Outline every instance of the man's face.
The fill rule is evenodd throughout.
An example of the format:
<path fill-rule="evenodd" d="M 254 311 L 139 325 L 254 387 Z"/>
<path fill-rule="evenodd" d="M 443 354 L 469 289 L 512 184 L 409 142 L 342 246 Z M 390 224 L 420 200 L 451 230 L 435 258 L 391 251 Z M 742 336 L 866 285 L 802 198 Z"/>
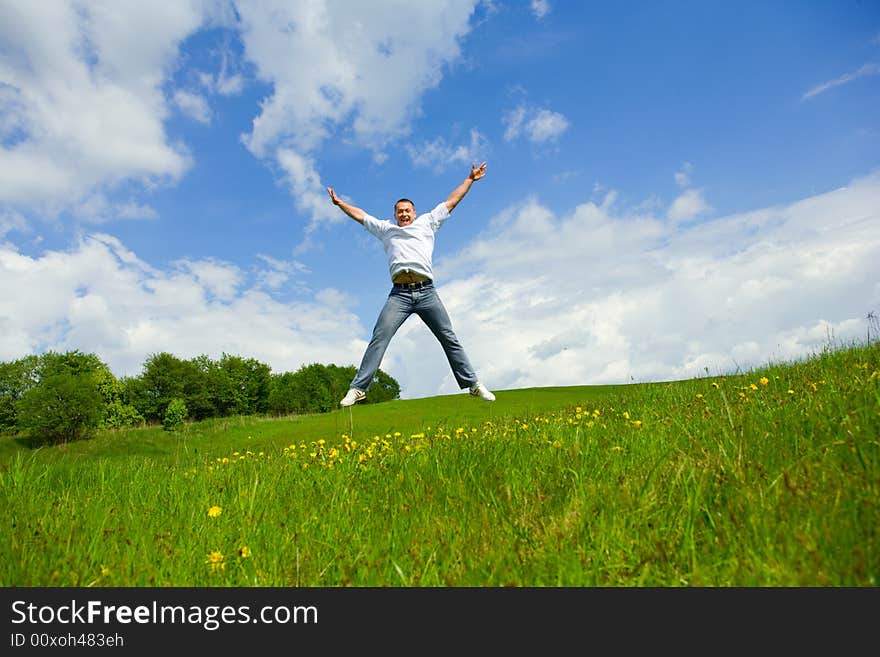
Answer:
<path fill-rule="evenodd" d="M 415 212 L 414 207 L 410 202 L 402 201 L 395 206 L 394 213 L 398 226 L 405 227 L 411 224 L 415 217 Z"/>

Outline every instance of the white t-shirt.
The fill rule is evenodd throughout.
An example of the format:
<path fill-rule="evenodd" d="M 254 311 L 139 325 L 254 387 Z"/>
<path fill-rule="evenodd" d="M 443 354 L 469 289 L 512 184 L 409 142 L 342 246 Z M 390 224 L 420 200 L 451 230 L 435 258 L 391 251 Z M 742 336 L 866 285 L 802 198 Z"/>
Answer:
<path fill-rule="evenodd" d="M 402 272 L 412 272 L 426 276 L 433 280 L 432 259 L 435 233 L 450 215 L 445 202 L 441 202 L 431 212 L 418 215 L 409 226 L 401 227 L 394 222 L 386 220 L 380 220 L 368 214 L 363 216 L 363 227 L 382 241 L 388 261 L 391 278 Z"/>

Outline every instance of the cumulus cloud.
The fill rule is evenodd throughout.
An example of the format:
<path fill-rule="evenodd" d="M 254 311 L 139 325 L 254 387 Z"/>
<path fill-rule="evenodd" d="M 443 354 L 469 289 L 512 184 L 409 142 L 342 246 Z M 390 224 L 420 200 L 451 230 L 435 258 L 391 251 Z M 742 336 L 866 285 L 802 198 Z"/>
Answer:
<path fill-rule="evenodd" d="M 532 0 L 530 5 L 533 13 L 538 19 L 542 19 L 550 12 L 551 8 L 550 4 L 548 0 Z"/>
<path fill-rule="evenodd" d="M 694 168 L 690 162 L 684 162 L 681 170 L 674 174 L 676 184 L 685 189 L 673 202 L 667 210 L 667 218 L 674 223 L 688 221 L 705 214 L 713 209 L 706 200 L 703 190 L 691 188 L 692 182 L 691 178 Z"/>
<path fill-rule="evenodd" d="M 442 3 L 401 3 L 390 0 L 367 3 L 355 3 L 333 0 L 305 3 L 246 1 L 237 2 L 245 58 L 254 65 L 258 78 L 272 85 L 272 94 L 265 99 L 250 131 L 242 139 L 253 154 L 261 158 L 276 158 L 290 177 L 298 206 L 311 212 L 312 230 L 325 215 L 327 204 L 315 205 L 316 194 L 322 187 L 314 166 L 314 153 L 327 137 L 344 129 L 358 146 L 373 150 L 380 160 L 384 146 L 409 134 L 411 121 L 418 115 L 421 94 L 439 84 L 445 67 L 460 57 L 459 41 L 468 33 L 476 0 L 452 0 Z"/>
<path fill-rule="evenodd" d="M 168 111 L 162 86 L 176 58 L 179 42 L 205 22 L 207 1 L 168 1 L 163 2 L 5 3 L 0 7 L 0 88 L 0 112 L 4 117 L 0 125 L 0 203 L 23 210 L 51 216 L 81 204 L 90 196 L 104 194 L 122 181 L 135 180 L 151 183 L 179 179 L 191 164 L 185 148 L 170 141 L 162 125 Z"/>
<path fill-rule="evenodd" d="M 451 165 L 478 163 L 484 161 L 488 143 L 484 136 L 476 129 L 471 129 L 469 143 L 454 145 L 449 144 L 441 137 L 419 144 L 411 144 L 407 146 L 407 151 L 414 165 L 421 167 L 430 168 L 436 172 L 441 172 Z"/>
<path fill-rule="evenodd" d="M 502 122 L 505 126 L 505 132 L 504 137 L 506 141 L 511 141 L 523 136 L 533 143 L 539 144 L 556 141 L 570 126 L 570 122 L 564 115 L 545 108 L 533 108 L 525 105 L 521 105 L 503 114 Z"/>
<path fill-rule="evenodd" d="M 183 90 L 177 90 L 174 95 L 174 104 L 186 115 L 200 123 L 208 125 L 211 121 L 211 111 L 207 101 L 204 96 Z"/>
<path fill-rule="evenodd" d="M 880 306 L 880 174 L 873 174 L 836 190 L 787 205 L 685 225 L 671 224 L 661 216 L 617 207 L 614 197 L 598 205 L 588 202 L 561 216 L 532 198 L 498 215 L 485 234 L 465 249 L 436 263 L 439 290 L 472 362 L 487 385 L 498 389 L 550 385 L 603 384 L 669 380 L 737 371 L 772 361 L 800 358 L 820 350 L 831 339 L 848 340 L 864 337 L 866 313 Z M 431 353 L 432 336 L 416 321 L 405 324 L 386 354 L 387 370 L 398 377 L 409 397 L 457 392 L 440 347 Z"/>
<path fill-rule="evenodd" d="M 701 190 L 693 189 L 687 189 L 673 201 L 667 213 L 667 217 L 674 222 L 680 222 L 689 220 L 699 216 L 711 210 L 711 206 L 707 203 Z"/>
<path fill-rule="evenodd" d="M 250 276 L 232 264 L 211 260 L 185 260 L 163 270 L 150 266 L 111 235 L 94 234 L 82 239 L 71 251 L 52 251 L 35 258 L 21 254 L 12 244 L 0 244 L 0 277 L 4 282 L 4 293 L 0 298 L 0 360 L 7 361 L 47 350 L 65 351 L 75 349 L 98 354 L 118 376 L 138 374 L 147 356 L 165 350 L 185 359 L 204 354 L 218 358 L 223 352 L 254 358 L 271 365 L 274 371 L 292 371 L 309 362 L 352 364 L 358 362 L 366 342 L 352 337 L 365 332 L 355 316 L 347 310 L 347 297 L 332 290 L 321 290 L 305 300 L 281 303 L 261 288 L 268 269 L 260 268 Z M 276 260 L 269 269 L 277 271 L 286 267 Z M 297 267 L 287 267 L 289 277 Z"/>
<path fill-rule="evenodd" d="M 693 165 L 686 161 L 682 166 L 682 170 L 673 174 L 677 185 L 681 187 L 686 188 L 691 185 L 691 173 L 693 170 Z"/>

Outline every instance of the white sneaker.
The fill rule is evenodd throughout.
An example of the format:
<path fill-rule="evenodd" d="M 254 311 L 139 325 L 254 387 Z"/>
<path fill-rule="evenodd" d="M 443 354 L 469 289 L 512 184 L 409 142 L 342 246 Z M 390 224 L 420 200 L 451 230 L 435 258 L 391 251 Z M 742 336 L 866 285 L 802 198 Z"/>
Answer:
<path fill-rule="evenodd" d="M 471 386 L 469 390 L 471 395 L 479 397 L 486 401 L 495 401 L 495 395 L 491 392 L 482 384 L 482 383 L 478 382 Z"/>
<path fill-rule="evenodd" d="M 352 388 L 348 392 L 345 396 L 340 402 L 340 405 L 344 407 L 348 407 L 365 398 L 365 392 Z"/>

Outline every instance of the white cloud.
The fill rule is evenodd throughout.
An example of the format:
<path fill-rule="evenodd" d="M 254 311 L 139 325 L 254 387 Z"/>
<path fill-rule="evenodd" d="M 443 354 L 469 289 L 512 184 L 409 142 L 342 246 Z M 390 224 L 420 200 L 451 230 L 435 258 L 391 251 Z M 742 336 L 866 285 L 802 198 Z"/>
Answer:
<path fill-rule="evenodd" d="M 544 108 L 533 108 L 521 105 L 507 112 L 502 116 L 502 122 L 506 127 L 504 137 L 506 141 L 511 141 L 524 135 L 531 143 L 543 143 L 555 141 L 571 126 L 569 121 L 563 114 Z"/>
<path fill-rule="evenodd" d="M 439 290 L 465 348 L 483 381 L 491 388 L 618 383 L 667 380 L 733 372 L 777 360 L 801 358 L 821 349 L 831 336 L 840 340 L 864 338 L 866 312 L 880 308 L 880 174 L 873 174 L 840 189 L 788 205 L 681 226 L 652 215 L 617 208 L 613 203 L 579 205 L 572 213 L 560 217 L 533 198 L 497 216 L 482 237 L 457 254 L 435 263 Z M 419 322 L 409 322 L 402 329 L 389 348 L 383 368 L 398 379 L 409 397 L 457 392 L 439 345 Z"/>
<path fill-rule="evenodd" d="M 407 151 L 414 165 L 433 169 L 436 172 L 444 171 L 449 165 L 479 163 L 486 159 L 485 154 L 488 147 L 488 141 L 475 129 L 471 129 L 469 142 L 455 146 L 448 144 L 442 137 L 417 145 L 411 144 L 407 146 Z"/>
<path fill-rule="evenodd" d="M 695 189 L 687 189 L 673 201 L 667 213 L 667 217 L 674 222 L 680 222 L 689 220 L 706 213 L 712 209 L 705 199 L 702 191 Z"/>
<path fill-rule="evenodd" d="M 253 285 L 246 284 L 246 275 L 231 264 L 213 261 L 183 261 L 164 271 L 146 264 L 110 235 L 97 234 L 84 239 L 68 252 L 49 252 L 39 257 L 24 256 L 9 243 L 0 245 L 0 277 L 4 282 L 4 294 L 0 296 L 0 360 L 6 361 L 50 349 L 61 351 L 77 349 L 99 355 L 118 376 L 137 374 L 149 354 L 168 351 L 184 359 L 203 354 L 218 358 L 225 352 L 257 359 L 271 365 L 274 371 L 292 371 L 309 362 L 356 364 L 366 344 L 353 337 L 365 332 L 355 316 L 347 310 L 345 297 L 334 291 L 320 290 L 309 300 L 281 303 Z M 262 280 L 259 270 L 253 279 Z"/>
<path fill-rule="evenodd" d="M 175 104 L 183 113 L 202 124 L 209 124 L 211 121 L 211 111 L 206 99 L 201 95 L 182 90 L 177 90 L 174 95 L 174 100 Z"/>
<path fill-rule="evenodd" d="M 269 290 L 279 290 L 284 284 L 302 274 L 307 274 L 311 272 L 306 265 L 297 261 L 284 261 L 265 255 L 256 256 L 265 263 L 268 267 L 259 269 L 257 273 L 257 287 L 266 288 Z"/>
<path fill-rule="evenodd" d="M 873 62 L 867 63 L 854 72 L 845 74 L 837 78 L 820 84 L 815 86 L 809 90 L 802 96 L 802 100 L 806 100 L 814 97 L 831 89 L 854 81 L 860 78 L 880 74 L 880 63 Z"/>
<path fill-rule="evenodd" d="M 686 161 L 682 166 L 682 170 L 673 174 L 677 185 L 683 188 L 688 188 L 691 184 L 691 180 L 690 176 L 693 170 L 693 165 Z"/>
<path fill-rule="evenodd" d="M 297 206 L 312 218 L 306 230 L 306 242 L 300 246 L 300 251 L 308 244 L 309 236 L 324 222 L 340 223 L 347 220 L 346 216 L 330 203 L 328 193 L 322 184 L 313 159 L 303 155 L 290 148 L 278 148 L 276 155 L 277 161 L 285 173 L 285 180 L 295 199 Z"/>
<path fill-rule="evenodd" d="M 476 0 L 452 0 L 442 3 L 401 3 L 390 0 L 366 3 L 326 0 L 307 3 L 248 1 L 237 2 L 245 57 L 254 64 L 259 78 L 273 85 L 273 93 L 264 100 L 250 132 L 242 137 L 246 145 L 257 157 L 288 157 L 281 165 L 291 177 L 298 204 L 312 213 L 312 228 L 326 216 L 327 203 L 316 204 L 315 191 L 322 187 L 290 154 L 308 160 L 327 137 L 339 130 L 349 130 L 355 144 L 373 150 L 381 160 L 383 146 L 410 133 L 410 123 L 418 114 L 421 94 L 439 84 L 445 67 L 459 58 L 459 42 L 468 32 Z"/>
<path fill-rule="evenodd" d="M 4 118 L 0 124 L 4 143 L 0 151 L 0 203 L 49 216 L 81 204 L 89 196 L 104 193 L 127 180 L 153 181 L 176 180 L 188 169 L 190 159 L 184 148 L 170 142 L 162 126 L 168 110 L 161 87 L 175 62 L 180 41 L 204 23 L 209 4 L 201 1 L 119 2 L 109 1 L 82 3 L 63 2 L 5 3 L 0 7 L 0 85 L 4 89 L 0 102 Z"/>
<path fill-rule="evenodd" d="M 534 14 L 538 19 L 542 19 L 550 12 L 551 8 L 550 4 L 548 0 L 531 0 L 531 8 Z"/>

